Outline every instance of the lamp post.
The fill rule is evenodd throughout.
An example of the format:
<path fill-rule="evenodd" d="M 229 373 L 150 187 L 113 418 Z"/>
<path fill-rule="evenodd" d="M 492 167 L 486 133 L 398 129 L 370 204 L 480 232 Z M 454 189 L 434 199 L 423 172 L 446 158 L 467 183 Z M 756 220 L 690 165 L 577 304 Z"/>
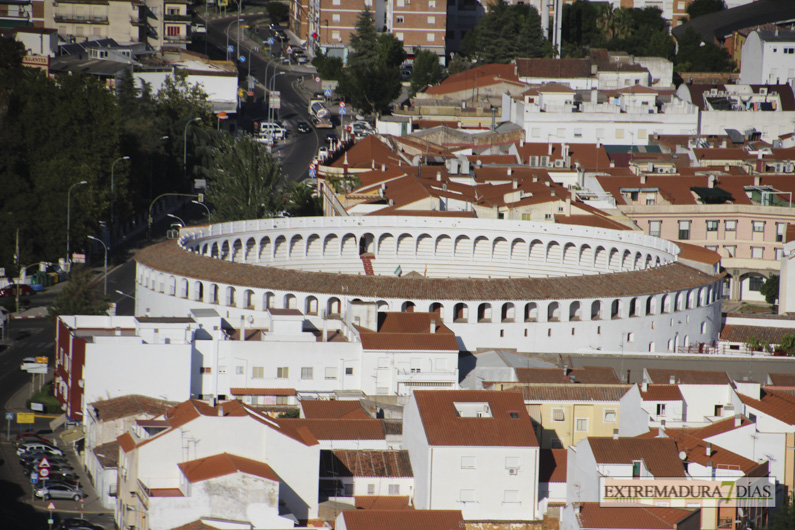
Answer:
<path fill-rule="evenodd" d="M 187 224 L 179 217 L 170 213 L 169 213 L 165 216 L 173 218 L 179 221 L 183 228 Z"/>
<path fill-rule="evenodd" d="M 271 95 L 275 88 L 275 80 L 278 75 L 283 75 L 287 72 L 282 71 L 280 72 L 274 72 L 269 81 L 269 93 L 268 110 L 269 126 L 271 129 L 271 135 L 273 136 L 274 132 L 272 124 L 275 118 L 275 113 L 272 104 Z"/>
<path fill-rule="evenodd" d="M 240 57 L 240 25 L 242 13 L 242 6 L 243 0 L 238 0 L 238 7 L 237 30 L 237 49 L 236 51 L 238 62 Z"/>
<path fill-rule="evenodd" d="M 104 295 L 107 296 L 107 268 L 108 248 L 106 244 L 100 239 L 90 235 L 88 235 L 87 238 L 98 242 L 103 245 L 104 251 Z"/>
<path fill-rule="evenodd" d="M 187 129 L 190 124 L 196 122 L 202 122 L 202 117 L 197 117 L 187 122 L 184 129 L 184 153 L 183 168 L 184 176 L 188 175 L 187 174 Z"/>
<path fill-rule="evenodd" d="M 191 203 L 197 204 L 205 208 L 207 212 L 208 216 L 208 222 L 211 222 L 211 212 L 208 206 L 202 202 L 200 202 L 196 200 L 192 200 Z"/>
<path fill-rule="evenodd" d="M 124 156 L 117 159 L 112 163 L 111 182 L 111 208 L 110 231 L 110 241 L 111 247 L 113 247 L 115 238 L 114 237 L 115 233 L 114 232 L 114 215 L 115 193 L 115 165 L 120 161 L 124 160 L 128 160 L 131 158 L 128 156 Z"/>
<path fill-rule="evenodd" d="M 67 229 L 66 252 L 66 258 L 67 270 L 71 272 L 70 241 L 70 217 L 71 197 L 71 193 L 73 188 L 79 185 L 84 185 L 89 183 L 86 181 L 82 181 L 72 185 L 68 190 L 67 207 Z"/>

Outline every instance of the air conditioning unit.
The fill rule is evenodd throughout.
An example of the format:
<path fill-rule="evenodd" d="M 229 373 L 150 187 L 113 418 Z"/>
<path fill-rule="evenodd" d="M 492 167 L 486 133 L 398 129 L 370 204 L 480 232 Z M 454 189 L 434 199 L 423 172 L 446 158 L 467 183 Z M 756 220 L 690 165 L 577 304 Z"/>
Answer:
<path fill-rule="evenodd" d="M 670 174 L 676 173 L 676 168 L 674 167 L 672 167 L 668 169 L 668 173 L 672 173 Z"/>
<path fill-rule="evenodd" d="M 508 468 L 509 475 L 515 476 L 518 475 L 518 468 Z"/>

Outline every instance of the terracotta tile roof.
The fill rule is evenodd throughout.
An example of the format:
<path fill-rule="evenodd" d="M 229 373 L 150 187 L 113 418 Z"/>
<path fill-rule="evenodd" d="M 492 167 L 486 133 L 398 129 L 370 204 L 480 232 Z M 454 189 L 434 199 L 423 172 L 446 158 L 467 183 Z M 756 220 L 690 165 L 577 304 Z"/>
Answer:
<path fill-rule="evenodd" d="M 564 216 L 566 215 L 555 214 L 555 222 L 560 224 L 586 226 L 616 230 L 632 230 L 632 228 L 619 222 L 602 215 L 588 214 Z"/>
<path fill-rule="evenodd" d="M 650 384 L 645 391 L 641 389 L 641 396 L 643 401 L 683 401 L 683 397 L 679 389 L 678 385 L 662 384 Z"/>
<path fill-rule="evenodd" d="M 292 396 L 296 395 L 296 390 L 292 388 L 252 388 L 230 387 L 230 393 L 235 396 L 265 395 L 266 396 Z"/>
<path fill-rule="evenodd" d="M 89 405 L 95 410 L 96 418 L 102 421 L 112 421 L 121 418 L 132 416 L 157 416 L 164 413 L 169 407 L 174 406 L 174 403 L 139 395 L 128 395 L 106 400 L 93 402 Z"/>
<path fill-rule="evenodd" d="M 732 342 L 746 343 L 751 339 L 755 339 L 764 340 L 771 344 L 780 344 L 783 337 L 787 335 L 792 335 L 795 330 L 783 327 L 779 328 L 763 326 L 751 326 L 732 324 L 727 324 L 722 329 L 720 335 L 721 340 Z"/>
<path fill-rule="evenodd" d="M 609 385 L 557 384 L 533 384 L 524 386 L 516 385 L 510 390 L 521 390 L 524 402 L 559 401 L 584 401 L 617 402 L 633 385 Z"/>
<path fill-rule="evenodd" d="M 538 482 L 541 483 L 547 482 L 566 483 L 567 465 L 567 449 L 541 449 L 539 453 L 539 473 Z"/>
<path fill-rule="evenodd" d="M 458 82 L 462 80 L 468 80 L 473 81 L 477 78 L 484 77 L 500 77 L 512 81 L 519 81 L 516 72 L 516 67 L 511 64 L 485 64 L 449 76 L 445 81 L 450 82 Z"/>
<path fill-rule="evenodd" d="M 329 165 L 332 167 L 343 168 L 347 159 L 348 168 L 374 168 L 375 163 L 381 164 L 382 163 L 398 165 L 401 158 L 376 135 L 368 135 L 357 141 L 347 152 L 347 158 L 343 156 L 339 158 Z"/>
<path fill-rule="evenodd" d="M 227 401 L 219 404 L 214 407 L 200 400 L 191 399 L 167 410 L 165 416 L 172 428 L 177 428 L 201 416 L 210 416 L 217 417 L 221 415 L 225 416 L 235 416 L 242 417 L 248 415 L 246 409 L 237 401 Z"/>
<path fill-rule="evenodd" d="M 685 477 L 684 465 L 678 456 L 678 448 L 671 438 L 621 438 L 617 439 L 607 438 L 589 437 L 588 439 L 597 464 L 632 464 L 633 461 L 642 460 L 651 474 L 656 477 Z"/>
<path fill-rule="evenodd" d="M 647 506 L 635 506 L 631 507 L 615 506 L 601 506 L 597 503 L 582 503 L 577 517 L 580 529 L 587 530 L 591 529 L 618 530 L 668 530 L 677 528 L 678 524 L 682 523 L 690 517 L 698 517 L 699 510 L 693 510 L 678 508 L 670 508 Z"/>
<path fill-rule="evenodd" d="M 217 530 L 218 527 L 214 525 L 212 526 L 200 520 L 196 520 L 175 528 L 172 530 Z"/>
<path fill-rule="evenodd" d="M 584 78 L 592 77 L 591 60 L 587 58 L 578 59 L 574 58 L 555 59 L 549 58 L 516 58 L 516 68 L 518 77 L 528 77 L 550 79 L 561 79 Z"/>
<path fill-rule="evenodd" d="M 460 510 L 387 510 L 364 509 L 360 510 L 346 510 L 342 512 L 346 530 L 447 530 L 464 528 L 465 524 Z"/>
<path fill-rule="evenodd" d="M 752 460 L 701 439 L 685 429 L 666 429 L 665 433 L 669 439 L 675 442 L 678 451 L 686 453 L 686 462 L 692 462 L 707 467 L 711 461 L 714 468 L 721 469 L 732 469 L 739 470 L 746 474 L 751 473 L 761 465 Z M 707 452 L 708 444 L 710 449 L 709 455 Z"/>
<path fill-rule="evenodd" d="M 515 392 L 468 391 L 464 390 L 428 391 L 414 390 L 413 397 L 417 404 L 428 443 L 435 446 L 467 446 L 534 447 L 538 446 L 531 422 L 520 394 Z M 454 403 L 487 403 L 492 417 L 459 417 Z"/>
<path fill-rule="evenodd" d="M 416 279 L 309 272 L 237 263 L 209 258 L 182 250 L 174 239 L 145 248 L 136 253 L 136 261 L 141 264 L 198 280 L 215 281 L 224 278 L 239 285 L 257 288 L 276 288 L 285 291 L 328 293 L 345 293 L 349 296 L 363 296 L 379 298 L 482 300 L 487 299 L 518 300 L 568 299 L 620 297 L 686 289 L 714 282 L 719 277 L 705 274 L 683 264 L 676 263 L 639 271 L 599 275 L 602 281 L 595 282 L 591 276 L 550 278 L 474 279 Z"/>
<path fill-rule="evenodd" d="M 473 164 L 492 165 L 511 165 L 519 163 L 516 155 L 501 154 L 499 155 L 483 155 L 475 154 L 465 156 L 469 162 Z"/>
<path fill-rule="evenodd" d="M 362 408 L 360 400 L 309 400 L 305 399 L 300 402 L 303 414 L 306 419 L 371 419 L 370 415 Z"/>
<path fill-rule="evenodd" d="M 104 469 L 117 468 L 118 462 L 120 444 L 118 440 L 116 440 L 94 447 L 92 451 Z"/>
<path fill-rule="evenodd" d="M 714 385 L 731 384 L 731 381 L 726 372 L 716 371 L 683 370 L 667 369 L 661 368 L 657 369 L 647 368 L 646 370 L 650 379 L 649 383 L 670 384 L 672 376 L 677 384 L 699 384 Z"/>
<path fill-rule="evenodd" d="M 578 369 L 567 369 L 565 376 L 563 370 L 555 368 L 515 368 L 517 378 L 520 383 L 563 383 L 602 384 L 619 384 L 621 383 L 612 367 L 601 367 L 588 366 Z"/>
<path fill-rule="evenodd" d="M 130 433 L 125 433 L 120 436 L 116 438 L 121 448 L 126 454 L 136 447 L 135 442 Z"/>
<path fill-rule="evenodd" d="M 177 464 L 189 482 L 194 483 L 240 472 L 278 482 L 281 480 L 267 463 L 227 453 L 222 453 L 208 457 Z"/>
<path fill-rule="evenodd" d="M 769 373 L 768 375 L 773 386 L 778 386 L 795 387 L 795 374 Z"/>
<path fill-rule="evenodd" d="M 743 394 L 737 394 L 745 405 L 779 420 L 788 425 L 795 425 L 795 396 L 765 388 L 762 392 L 760 401 Z"/>
<path fill-rule="evenodd" d="M 380 319 L 378 332 L 364 328 L 358 327 L 363 350 L 417 350 L 458 351 L 459 347 L 454 333 L 442 323 L 440 317 L 436 313 L 416 312 L 411 313 L 399 312 L 388 312 Z M 430 331 L 432 322 L 434 322 L 434 333 Z"/>
<path fill-rule="evenodd" d="M 675 242 L 681 251 L 678 258 L 714 265 L 718 264 L 721 260 L 720 254 L 712 250 L 692 244 L 677 241 Z"/>
<path fill-rule="evenodd" d="M 410 496 L 358 496 L 354 498 L 354 504 L 357 509 L 368 510 L 413 510 L 414 508 L 410 503 Z"/>
<path fill-rule="evenodd" d="M 743 427 L 751 424 L 750 420 L 742 416 L 738 416 L 740 422 L 739 426 L 735 424 L 735 417 L 731 417 L 718 421 L 706 426 L 697 428 L 689 429 L 690 434 L 702 439 L 706 439 L 716 435 L 731 431 L 737 428 Z"/>
<path fill-rule="evenodd" d="M 440 84 L 429 87 L 423 91 L 424 94 L 429 95 L 443 96 L 449 94 L 454 94 L 462 92 L 472 91 L 474 95 L 475 89 L 504 84 L 520 87 L 524 85 L 518 81 L 507 79 L 497 76 L 483 75 L 473 79 L 463 79 L 453 80 L 447 79 Z"/>
<path fill-rule="evenodd" d="M 153 488 L 149 490 L 149 497 L 184 497 L 184 493 L 178 488 Z"/>
<path fill-rule="evenodd" d="M 356 419 L 352 420 L 338 419 L 307 419 L 279 418 L 274 420 L 281 428 L 305 429 L 309 432 L 318 440 L 385 440 L 385 435 L 382 421 L 375 419 Z"/>
<path fill-rule="evenodd" d="M 320 457 L 320 470 L 321 476 L 360 477 L 414 477 L 411 464 L 407 450 L 385 450 L 381 451 L 373 450 L 322 450 Z"/>

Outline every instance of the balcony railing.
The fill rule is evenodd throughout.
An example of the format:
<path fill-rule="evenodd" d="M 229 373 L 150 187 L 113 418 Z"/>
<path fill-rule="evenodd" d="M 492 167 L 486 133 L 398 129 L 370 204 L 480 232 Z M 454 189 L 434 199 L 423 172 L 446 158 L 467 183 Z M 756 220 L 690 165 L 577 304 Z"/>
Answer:
<path fill-rule="evenodd" d="M 163 17 L 164 20 L 170 22 L 180 22 L 191 23 L 191 16 L 187 15 L 177 14 L 164 14 Z"/>
<path fill-rule="evenodd" d="M 55 22 L 71 23 L 78 24 L 108 24 L 108 17 L 88 17 L 80 15 L 55 15 L 54 18 Z"/>

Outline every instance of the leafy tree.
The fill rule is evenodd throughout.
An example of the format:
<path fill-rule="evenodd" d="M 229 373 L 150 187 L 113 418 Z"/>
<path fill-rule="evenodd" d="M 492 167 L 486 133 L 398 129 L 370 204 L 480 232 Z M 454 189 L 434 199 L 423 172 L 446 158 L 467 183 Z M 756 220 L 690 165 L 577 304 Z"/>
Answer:
<path fill-rule="evenodd" d="M 269 18 L 273 23 L 278 24 L 288 19 L 289 15 L 289 8 L 288 4 L 274 1 L 270 1 L 264 4 Z"/>
<path fill-rule="evenodd" d="M 783 336 L 780 341 L 779 348 L 783 351 L 789 355 L 795 354 L 795 334 L 789 334 Z M 795 526 L 792 527 L 795 528 Z"/>
<path fill-rule="evenodd" d="M 12 37 L 5 37 L 0 37 L 0 69 L 17 69 L 21 67 L 23 58 L 25 54 L 25 49 L 23 44 Z"/>
<path fill-rule="evenodd" d="M 317 70 L 319 76 L 325 80 L 339 80 L 343 74 L 343 60 L 339 57 L 329 56 L 326 54 L 320 53 L 312 60 L 312 64 Z"/>
<path fill-rule="evenodd" d="M 213 204 L 213 219 L 218 222 L 262 218 L 273 216 L 283 211 L 284 199 L 282 192 L 283 183 L 281 165 L 261 147 L 252 135 L 242 134 L 234 138 L 228 135 L 220 138 L 218 144 L 214 149 L 213 165 L 204 172 L 207 180 L 206 200 Z"/>
<path fill-rule="evenodd" d="M 751 337 L 746 340 L 746 346 L 748 350 L 755 351 L 761 351 L 766 352 L 770 351 L 770 345 L 769 341 L 755 337 Z"/>
<path fill-rule="evenodd" d="M 604 47 L 605 39 L 597 26 L 597 20 L 599 16 L 599 9 L 605 9 L 610 7 L 609 3 L 597 4 L 584 0 L 578 0 L 573 3 L 568 3 L 563 6 L 562 21 L 562 33 L 563 49 L 560 56 L 573 57 L 583 57 L 585 47 Z"/>
<path fill-rule="evenodd" d="M 768 530 L 791 530 L 795 529 L 795 496 L 790 496 L 784 504 L 776 507 L 776 510 L 769 517 L 767 526 L 765 528 Z"/>
<path fill-rule="evenodd" d="M 678 51 L 675 58 L 675 70 L 679 72 L 728 72 L 732 70 L 733 64 L 726 50 L 711 43 L 704 43 L 699 33 L 689 26 L 678 41 Z"/>
<path fill-rule="evenodd" d="M 692 19 L 704 15 L 720 11 L 727 8 L 724 0 L 693 0 L 686 9 L 690 19 Z"/>
<path fill-rule="evenodd" d="M 543 38 L 540 16 L 534 7 L 523 4 L 509 5 L 503 0 L 498 0 L 490 6 L 489 12 L 480 19 L 475 27 L 466 34 L 461 42 L 460 53 L 469 59 L 483 64 L 494 63 L 507 63 L 518 57 L 539 57 L 550 56 L 554 53 L 550 44 Z"/>
<path fill-rule="evenodd" d="M 760 294 L 764 296 L 767 303 L 772 305 L 775 304 L 779 297 L 779 275 L 770 275 L 765 281 L 762 286 L 760 290 Z"/>
<path fill-rule="evenodd" d="M 314 216 L 323 216 L 323 203 L 322 198 L 318 195 L 316 183 L 312 181 L 303 181 L 301 182 L 292 182 L 289 186 L 287 197 L 286 211 L 291 217 Z"/>
<path fill-rule="evenodd" d="M 455 54 L 451 60 L 448 64 L 447 69 L 448 74 L 453 75 L 467 70 L 472 67 L 472 64 L 465 59 L 461 54 Z"/>
<path fill-rule="evenodd" d="M 66 287 L 56 296 L 48 310 L 50 317 L 53 318 L 58 315 L 98 315 L 105 314 L 109 307 L 108 301 L 103 296 L 90 268 L 84 267 L 74 267 Z"/>
<path fill-rule="evenodd" d="M 410 96 L 412 97 L 420 90 L 427 86 L 436 84 L 440 82 L 444 73 L 437 54 L 429 50 L 419 50 L 415 55 L 410 83 Z"/>
<path fill-rule="evenodd" d="M 378 62 L 380 58 L 378 53 L 377 46 L 378 36 L 375 28 L 373 14 L 367 7 L 360 14 L 356 24 L 356 28 L 350 37 L 350 51 L 347 62 L 350 67 L 365 66 L 369 66 Z"/>
<path fill-rule="evenodd" d="M 400 67 L 407 57 L 402 41 L 398 40 L 392 33 L 381 33 L 376 40 L 376 51 L 380 61 L 388 67 Z"/>

